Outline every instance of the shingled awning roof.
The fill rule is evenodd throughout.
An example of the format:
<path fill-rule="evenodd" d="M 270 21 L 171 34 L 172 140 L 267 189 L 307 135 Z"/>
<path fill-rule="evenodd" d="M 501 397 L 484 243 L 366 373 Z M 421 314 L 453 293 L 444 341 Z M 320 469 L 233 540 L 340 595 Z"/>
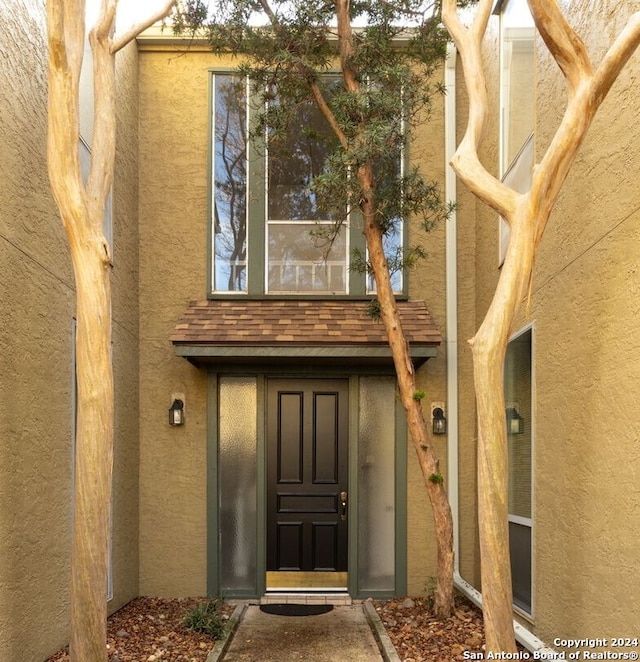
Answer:
<path fill-rule="evenodd" d="M 368 312 L 368 301 L 332 300 L 207 300 L 191 302 L 179 320 L 171 337 L 176 353 L 196 363 L 232 363 L 237 364 L 278 362 L 283 363 L 339 363 L 392 364 L 383 323 L 372 319 Z M 400 301 L 398 307 L 414 364 L 421 364 L 435 354 L 442 336 L 422 301 Z"/>

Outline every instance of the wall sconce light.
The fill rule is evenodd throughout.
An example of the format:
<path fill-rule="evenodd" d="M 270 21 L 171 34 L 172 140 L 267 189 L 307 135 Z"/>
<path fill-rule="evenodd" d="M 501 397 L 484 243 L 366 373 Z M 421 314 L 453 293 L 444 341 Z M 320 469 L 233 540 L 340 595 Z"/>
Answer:
<path fill-rule="evenodd" d="M 434 407 L 432 411 L 432 430 L 434 435 L 439 435 L 446 434 L 447 430 L 447 421 L 442 407 Z"/>
<path fill-rule="evenodd" d="M 507 432 L 509 435 L 518 434 L 522 434 L 524 431 L 524 418 L 520 415 L 515 407 L 507 407 L 506 410 L 506 414 Z"/>
<path fill-rule="evenodd" d="M 183 400 L 176 398 L 169 409 L 169 424 L 172 426 L 178 426 L 184 424 L 184 404 Z"/>

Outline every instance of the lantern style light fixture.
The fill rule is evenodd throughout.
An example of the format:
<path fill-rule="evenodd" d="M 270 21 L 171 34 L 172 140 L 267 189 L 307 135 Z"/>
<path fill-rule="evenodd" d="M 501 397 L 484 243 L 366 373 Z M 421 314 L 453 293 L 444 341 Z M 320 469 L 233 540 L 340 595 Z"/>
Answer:
<path fill-rule="evenodd" d="M 434 435 L 439 435 L 446 434 L 447 430 L 447 420 L 441 407 L 435 407 L 432 412 L 432 430 Z"/>
<path fill-rule="evenodd" d="M 509 435 L 518 434 L 522 434 L 524 431 L 524 418 L 520 415 L 515 407 L 508 407 L 506 410 L 506 414 L 507 432 Z"/>
<path fill-rule="evenodd" d="M 175 398 L 169 410 L 169 424 L 172 426 L 179 426 L 184 424 L 184 404 L 183 400 Z"/>

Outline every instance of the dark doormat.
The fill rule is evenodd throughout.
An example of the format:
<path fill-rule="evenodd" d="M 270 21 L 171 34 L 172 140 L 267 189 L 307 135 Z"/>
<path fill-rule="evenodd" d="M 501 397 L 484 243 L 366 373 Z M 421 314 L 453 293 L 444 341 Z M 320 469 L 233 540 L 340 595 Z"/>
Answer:
<path fill-rule="evenodd" d="M 294 604 L 267 604 L 260 606 L 260 610 L 268 614 L 286 616 L 311 616 L 318 615 L 330 612 L 333 608 L 333 605 L 316 605 Z"/>

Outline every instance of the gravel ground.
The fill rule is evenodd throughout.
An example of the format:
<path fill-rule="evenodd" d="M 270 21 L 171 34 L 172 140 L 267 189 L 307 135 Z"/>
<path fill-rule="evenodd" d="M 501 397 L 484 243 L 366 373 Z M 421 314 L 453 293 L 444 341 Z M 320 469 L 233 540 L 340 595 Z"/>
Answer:
<path fill-rule="evenodd" d="M 208 654 L 215 644 L 215 640 L 209 636 L 188 630 L 181 623 L 187 611 L 203 599 L 165 599 L 144 597 L 135 599 L 110 617 L 108 623 L 108 658 L 110 662 L 205 662 Z M 374 605 L 400 657 L 403 662 L 444 662 L 464 660 L 463 652 L 481 652 L 484 638 L 481 613 L 474 605 L 458 598 L 453 616 L 443 621 L 435 619 L 427 601 L 421 597 L 380 601 L 374 601 Z M 69 660 L 66 650 L 61 650 L 46 662 L 64 662 Z M 219 613 L 226 620 L 231 614 L 234 606 L 223 604 Z"/>

